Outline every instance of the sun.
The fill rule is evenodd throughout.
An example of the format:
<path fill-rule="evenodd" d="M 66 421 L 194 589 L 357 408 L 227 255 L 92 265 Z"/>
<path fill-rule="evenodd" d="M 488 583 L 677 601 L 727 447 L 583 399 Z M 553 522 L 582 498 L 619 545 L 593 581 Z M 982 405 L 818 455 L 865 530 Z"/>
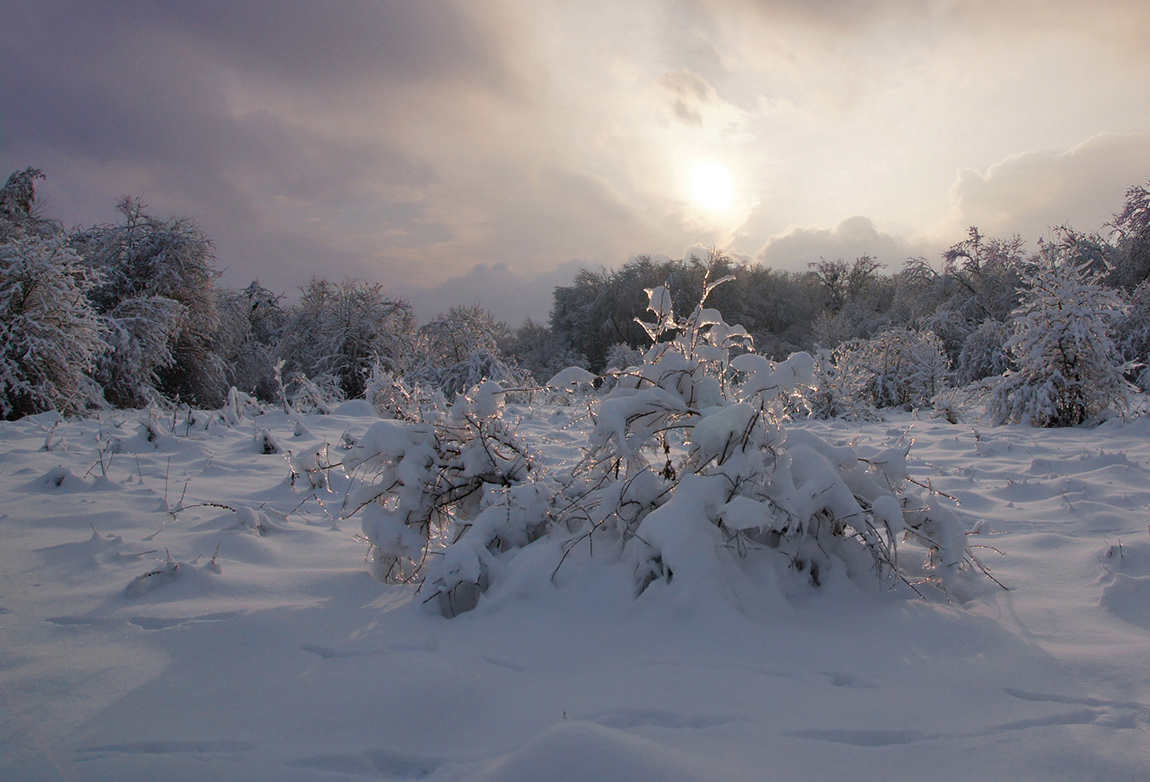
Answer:
<path fill-rule="evenodd" d="M 734 185 L 729 169 L 722 163 L 710 159 L 698 160 L 690 166 L 687 172 L 687 187 L 690 198 L 699 206 L 709 211 L 720 212 L 730 209 L 734 200 Z"/>

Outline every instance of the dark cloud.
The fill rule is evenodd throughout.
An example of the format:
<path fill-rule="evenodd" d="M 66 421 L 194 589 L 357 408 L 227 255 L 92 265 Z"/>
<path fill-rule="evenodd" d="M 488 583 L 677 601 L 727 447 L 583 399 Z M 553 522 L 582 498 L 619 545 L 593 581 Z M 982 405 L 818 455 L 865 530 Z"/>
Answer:
<path fill-rule="evenodd" d="M 511 42 L 500 40 L 498 13 L 473 13 L 471 4 L 460 2 L 413 3 L 402 0 L 343 0 L 337 3 L 316 3 L 305 0 L 198 0 L 194 2 L 155 2 L 151 0 L 113 0 L 97 3 L 80 0 L 39 0 L 33 3 L 9 4 L 5 14 L 7 47 L 22 39 L 49 47 L 39 54 L 52 56 L 51 70 L 64 70 L 68 60 L 95 63 L 112 60 L 149 65 L 149 49 L 157 45 L 170 56 L 180 57 L 179 50 L 194 52 L 202 67 L 226 66 L 249 76 L 260 76 L 295 87 L 319 86 L 341 90 L 389 82 L 470 82 L 511 89 L 520 79 L 504 58 Z"/>
<path fill-rule="evenodd" d="M 121 195 L 141 196 L 156 212 L 192 214 L 216 238 L 222 263 L 243 269 L 255 258 L 275 257 L 274 274 L 335 258 L 360 258 L 348 271 L 395 271 L 376 255 L 382 235 L 400 247 L 449 240 L 451 231 L 426 213 L 428 188 L 440 180 L 435 164 L 410 148 L 413 99 L 433 102 L 438 94 L 446 106 L 468 91 L 521 101 L 523 83 L 510 60 L 514 50 L 498 12 L 474 13 L 469 3 L 345 2 L 326 4 L 261 0 L 183 3 L 40 0 L 34 3 L 5 4 L 0 12 L 0 157 L 9 170 L 31 165 L 45 169 L 50 179 L 43 189 L 65 213 L 56 215 L 72 224 L 110 220 L 112 203 Z"/>

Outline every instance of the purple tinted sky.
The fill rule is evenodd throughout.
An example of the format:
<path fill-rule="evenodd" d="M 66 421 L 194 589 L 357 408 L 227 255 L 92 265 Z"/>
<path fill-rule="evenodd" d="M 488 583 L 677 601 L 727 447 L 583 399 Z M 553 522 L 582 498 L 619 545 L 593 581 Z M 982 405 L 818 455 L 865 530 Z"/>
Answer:
<path fill-rule="evenodd" d="M 639 252 L 680 258 L 690 244 L 714 245 L 781 268 L 804 269 L 811 260 L 872 254 L 895 270 L 909 254 L 935 256 L 974 223 L 990 236 L 1018 233 L 1031 243 L 1060 222 L 1095 231 L 1120 207 L 1126 188 L 1150 180 L 1150 4 L 1110 0 L 859 0 L 513 0 L 490 2 L 199 0 L 195 2 L 40 0 L 0 3 L 0 164 L 7 171 L 34 165 L 48 173 L 39 190 L 48 213 L 74 225 L 112 221 L 118 196 L 140 196 L 156 213 L 192 216 L 214 237 L 225 283 L 240 286 L 253 279 L 288 293 L 314 275 L 369 278 L 412 300 L 425 320 L 451 304 L 480 302 L 508 321 L 546 318 L 552 289 L 581 266 L 618 265 Z M 705 160 L 727 167 L 734 191 L 728 205 L 702 204 L 689 185 L 692 164 Z"/>

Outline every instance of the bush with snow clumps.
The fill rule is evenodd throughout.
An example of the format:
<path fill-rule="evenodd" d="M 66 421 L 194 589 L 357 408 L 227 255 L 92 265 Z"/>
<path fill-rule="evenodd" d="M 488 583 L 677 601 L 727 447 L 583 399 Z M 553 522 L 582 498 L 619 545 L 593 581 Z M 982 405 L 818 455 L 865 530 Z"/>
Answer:
<path fill-rule="evenodd" d="M 508 551 L 552 544 L 558 569 L 583 542 L 632 572 L 637 595 L 659 582 L 672 590 L 699 590 L 773 567 L 777 575 L 818 586 L 830 578 L 876 579 L 921 590 L 930 582 L 945 591 L 965 571 L 985 571 L 968 546 L 965 528 L 957 514 L 909 480 L 906 460 L 909 442 L 871 451 L 831 444 L 800 428 L 784 429 L 781 416 L 814 377 L 814 360 L 803 352 L 777 364 L 753 353 L 748 333 L 705 305 L 708 294 L 727 278 L 705 285 L 703 296 L 689 316 L 676 316 L 665 286 L 646 291 L 654 322 L 640 322 L 654 342 L 638 364 L 619 372 L 615 385 L 592 409 L 593 424 L 579 464 L 559 475 L 547 472 L 503 416 L 499 385 L 485 382 L 447 410 L 418 421 L 381 421 L 369 430 L 344 462 L 367 472 L 373 479 L 354 496 L 380 577 L 421 580 L 425 600 L 449 617 L 471 608 L 517 564 Z M 919 548 L 918 560 L 901 554 L 905 543 Z M 572 371 L 563 381 L 587 379 Z"/>

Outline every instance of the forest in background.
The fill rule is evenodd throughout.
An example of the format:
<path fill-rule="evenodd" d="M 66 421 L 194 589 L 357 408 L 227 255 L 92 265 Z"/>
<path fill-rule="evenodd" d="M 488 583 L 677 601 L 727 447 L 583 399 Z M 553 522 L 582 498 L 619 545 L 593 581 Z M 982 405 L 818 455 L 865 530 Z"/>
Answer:
<path fill-rule="evenodd" d="M 1119 405 L 1127 392 L 1150 386 L 1150 190 L 1135 185 L 1104 233 L 1082 233 L 1069 226 L 1058 227 L 1032 251 L 1020 237 L 986 238 L 974 227 L 938 259 L 911 258 L 893 273 L 874 258 L 814 259 L 803 273 L 735 261 L 720 251 L 671 261 L 639 256 L 614 269 L 584 269 L 553 293 L 550 322 L 509 327 L 478 306 L 452 308 L 421 327 L 407 302 L 389 296 L 381 282 L 313 277 L 293 303 L 256 282 L 238 290 L 221 285 L 211 239 L 190 218 L 152 216 L 140 200 L 120 199 L 116 223 L 69 230 L 39 210 L 34 191 L 42 172 L 31 168 L 12 173 L 0 194 L 0 307 L 3 344 L 0 360 L 0 416 L 11 419 L 48 409 L 72 414 L 95 407 L 222 406 L 232 388 L 266 402 L 317 407 L 367 395 L 442 394 L 446 400 L 488 378 L 519 389 L 535 388 L 566 367 L 581 366 L 598 375 L 640 364 L 652 338 L 638 321 L 648 310 L 647 290 L 665 285 L 677 312 L 690 312 L 710 280 L 731 279 L 711 292 L 705 304 L 748 331 L 757 352 L 776 361 L 803 350 L 816 356 L 816 391 L 807 394 L 803 415 L 866 417 L 883 408 L 952 410 L 973 398 L 987 403 L 998 421 L 1023 420 L 1046 425 L 1077 424 Z"/>

